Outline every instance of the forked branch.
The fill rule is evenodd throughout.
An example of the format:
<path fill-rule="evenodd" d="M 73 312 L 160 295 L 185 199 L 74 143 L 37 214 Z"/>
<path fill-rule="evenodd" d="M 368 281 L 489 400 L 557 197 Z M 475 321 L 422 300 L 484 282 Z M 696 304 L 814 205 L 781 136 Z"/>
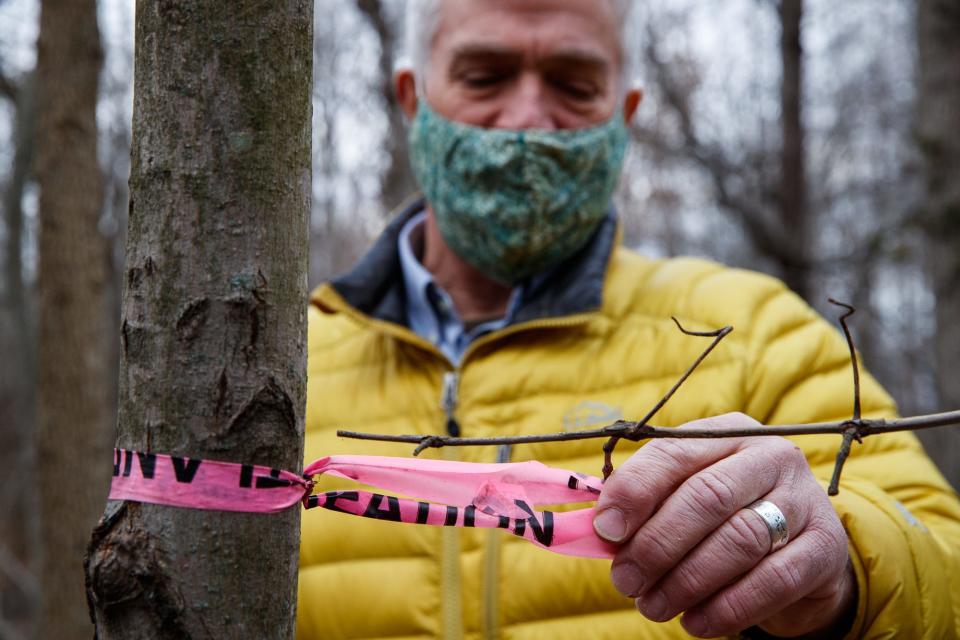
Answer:
<path fill-rule="evenodd" d="M 647 425 L 649 421 L 668 401 L 720 342 L 734 329 L 730 326 L 726 326 L 718 330 L 709 332 L 697 332 L 689 331 L 683 327 L 676 317 L 671 318 L 682 333 L 691 336 L 715 338 L 710 344 L 667 392 L 645 416 L 631 428 L 635 432 Z M 604 481 L 608 478 L 613 471 L 612 455 L 616 446 L 620 439 L 626 437 L 632 440 L 630 430 L 623 434 L 612 435 L 603 446 L 604 458 L 604 464 L 602 470 Z"/>

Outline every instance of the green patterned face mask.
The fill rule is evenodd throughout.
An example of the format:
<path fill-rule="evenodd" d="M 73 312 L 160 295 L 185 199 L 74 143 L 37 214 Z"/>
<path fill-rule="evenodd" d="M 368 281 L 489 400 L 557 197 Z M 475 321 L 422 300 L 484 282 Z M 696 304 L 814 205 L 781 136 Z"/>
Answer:
<path fill-rule="evenodd" d="M 561 262 L 584 246 L 605 216 L 621 170 L 628 136 L 621 112 L 599 126 L 576 130 L 523 130 L 489 129 L 450 121 L 435 113 L 422 98 L 410 130 L 410 151 L 413 168 L 428 203 L 432 206 L 443 239 L 454 252 L 484 274 L 500 282 L 511 285 Z"/>

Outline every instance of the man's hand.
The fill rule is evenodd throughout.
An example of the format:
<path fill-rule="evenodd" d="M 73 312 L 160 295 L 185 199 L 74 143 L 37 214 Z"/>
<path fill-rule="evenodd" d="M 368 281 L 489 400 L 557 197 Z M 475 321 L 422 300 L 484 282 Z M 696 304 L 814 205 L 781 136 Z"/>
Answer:
<path fill-rule="evenodd" d="M 612 564 L 612 581 L 621 594 L 636 598 L 637 609 L 651 620 L 666 621 L 683 612 L 683 628 L 696 637 L 712 637 L 734 633 L 755 625 L 773 635 L 791 637 L 832 629 L 855 606 L 856 582 L 848 557 L 846 534 L 823 489 L 814 478 L 802 451 L 788 440 L 776 437 L 683 440 L 659 439 L 644 445 L 607 480 L 597 504 L 596 531 L 601 537 L 622 545 Z M 786 516 L 789 538 L 787 545 L 771 554 L 771 535 L 762 517 L 747 507 L 760 498 L 774 503 Z M 685 426 L 746 426 L 758 424 L 744 414 L 729 414 L 692 423 Z"/>

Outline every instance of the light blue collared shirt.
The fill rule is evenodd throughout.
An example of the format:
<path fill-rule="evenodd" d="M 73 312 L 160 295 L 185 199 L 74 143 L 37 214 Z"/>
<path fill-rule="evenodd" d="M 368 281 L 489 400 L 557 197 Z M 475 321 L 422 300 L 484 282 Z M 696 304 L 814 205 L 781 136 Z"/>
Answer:
<path fill-rule="evenodd" d="M 398 247 L 405 290 L 406 313 L 409 328 L 436 346 L 454 365 L 458 365 L 467 346 L 475 339 L 484 334 L 504 327 L 510 324 L 523 295 L 523 288 L 520 284 L 512 290 L 505 315 L 500 318 L 481 323 L 467 330 L 458 315 L 450 297 L 435 281 L 434 277 L 419 261 L 412 245 L 413 235 L 425 221 L 428 213 L 421 211 L 404 224 L 398 238 Z"/>

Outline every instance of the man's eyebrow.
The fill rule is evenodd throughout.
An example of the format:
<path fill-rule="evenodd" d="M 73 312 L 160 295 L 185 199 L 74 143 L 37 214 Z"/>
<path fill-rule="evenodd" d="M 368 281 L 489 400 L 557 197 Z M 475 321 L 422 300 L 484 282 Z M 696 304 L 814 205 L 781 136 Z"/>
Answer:
<path fill-rule="evenodd" d="M 551 52 L 542 60 L 543 64 L 550 66 L 566 65 L 591 68 L 605 73 L 610 65 L 609 61 L 604 57 L 589 50 L 580 48 L 561 48 Z M 494 44 L 468 43 L 454 48 L 451 58 L 455 61 L 464 60 L 490 58 L 506 61 L 522 59 L 522 53 L 512 48 Z"/>
<path fill-rule="evenodd" d="M 450 58 L 454 60 L 477 58 L 520 58 L 522 54 L 511 48 L 493 44 L 487 44 L 469 43 L 455 47 Z"/>
<path fill-rule="evenodd" d="M 605 72 L 609 69 L 610 65 L 609 61 L 604 57 L 589 50 L 578 48 L 568 48 L 555 50 L 545 58 L 545 62 L 551 66 L 556 64 L 573 66 L 593 69 L 598 71 Z"/>

